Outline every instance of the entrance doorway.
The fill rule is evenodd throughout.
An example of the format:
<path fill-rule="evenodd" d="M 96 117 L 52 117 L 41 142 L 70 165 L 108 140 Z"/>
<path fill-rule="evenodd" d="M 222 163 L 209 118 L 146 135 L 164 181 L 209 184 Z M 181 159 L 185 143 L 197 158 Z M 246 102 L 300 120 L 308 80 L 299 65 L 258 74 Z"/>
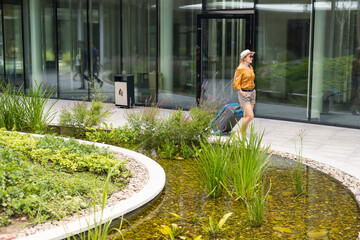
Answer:
<path fill-rule="evenodd" d="M 254 14 L 216 14 L 198 14 L 197 25 L 197 93 L 196 98 L 198 103 L 204 100 L 204 97 L 217 103 L 221 104 L 222 101 L 227 102 L 238 102 L 237 95 L 232 86 L 232 82 L 234 75 L 234 70 L 239 64 L 240 53 L 245 49 L 254 49 Z"/>

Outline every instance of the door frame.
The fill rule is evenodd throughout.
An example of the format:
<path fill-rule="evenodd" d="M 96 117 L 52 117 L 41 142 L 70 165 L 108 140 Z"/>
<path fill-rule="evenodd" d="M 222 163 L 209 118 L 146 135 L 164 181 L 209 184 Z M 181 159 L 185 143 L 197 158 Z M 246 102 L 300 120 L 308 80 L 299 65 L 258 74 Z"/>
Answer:
<path fill-rule="evenodd" d="M 196 102 L 197 106 L 200 102 L 202 81 L 202 72 L 203 66 L 202 62 L 203 56 L 203 20 L 214 19 L 242 19 L 246 20 L 246 28 L 245 45 L 245 49 L 250 49 L 254 52 L 255 40 L 254 42 L 255 36 L 255 11 L 251 10 L 241 10 L 237 11 L 226 12 L 222 11 L 214 11 L 214 12 L 198 14 L 197 17 L 196 50 Z"/>

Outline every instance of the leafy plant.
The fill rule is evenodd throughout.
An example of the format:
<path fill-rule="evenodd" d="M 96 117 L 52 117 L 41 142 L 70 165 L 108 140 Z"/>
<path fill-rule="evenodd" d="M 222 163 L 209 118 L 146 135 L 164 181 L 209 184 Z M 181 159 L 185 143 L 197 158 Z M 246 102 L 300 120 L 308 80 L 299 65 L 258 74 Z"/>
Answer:
<path fill-rule="evenodd" d="M 61 109 L 59 124 L 61 126 L 73 127 L 78 128 L 83 128 L 97 126 L 102 123 L 109 117 L 111 113 L 110 109 L 104 106 L 103 102 L 95 100 L 93 99 L 89 108 L 86 102 L 75 103 L 75 105 L 69 110 L 65 108 Z"/>
<path fill-rule="evenodd" d="M 226 230 L 226 226 L 225 228 L 224 225 L 228 219 L 233 213 L 231 212 L 229 212 L 222 217 L 217 224 L 215 224 L 213 219 L 210 215 L 208 225 L 203 225 L 202 227 L 206 232 L 211 234 L 213 235 L 217 234 L 221 231 L 222 231 Z"/>
<path fill-rule="evenodd" d="M 158 148 L 160 156 L 165 159 L 171 159 L 172 157 L 172 155 L 175 149 L 175 144 L 172 142 L 166 139 L 164 143 L 160 143 L 161 146 Z"/>
<path fill-rule="evenodd" d="M 217 142 L 213 144 L 206 140 L 200 141 L 200 147 L 198 148 L 194 146 L 194 148 L 196 155 L 193 165 L 193 169 L 197 172 L 197 175 L 201 184 L 205 186 L 206 191 L 210 197 L 211 196 L 216 197 L 220 195 L 223 190 L 223 186 L 226 186 L 228 181 L 228 169 L 232 167 L 230 167 L 230 163 L 231 151 L 229 151 L 231 144 L 229 140 L 222 144 L 219 137 Z"/>
<path fill-rule="evenodd" d="M 172 225 L 171 223 L 171 227 L 165 225 L 161 225 L 159 229 L 159 231 L 167 237 L 170 237 L 165 239 L 173 240 L 179 236 L 183 231 L 184 230 L 181 226 L 177 226 L 179 225 L 173 223 Z"/>
<path fill-rule="evenodd" d="M 182 142 L 181 143 L 180 147 L 181 149 L 181 155 L 185 158 L 189 158 L 193 157 L 193 151 L 186 143 Z"/>
<path fill-rule="evenodd" d="M 131 128 L 127 125 L 122 126 L 117 128 L 113 128 L 112 124 L 107 125 L 106 123 L 103 123 L 104 128 L 88 127 L 86 129 L 86 139 L 90 141 L 96 142 L 100 142 L 108 144 L 115 144 L 113 145 L 136 143 L 136 142 L 138 138 L 138 133 L 134 131 L 135 130 Z"/>
<path fill-rule="evenodd" d="M 256 191 L 256 187 L 260 181 L 264 172 L 265 172 L 269 159 L 271 155 L 266 155 L 269 149 L 269 146 L 262 148 L 261 144 L 264 132 L 260 135 L 255 132 L 253 125 L 251 125 L 250 130 L 250 134 L 249 138 L 242 138 L 238 135 L 233 136 L 234 142 L 239 144 L 231 144 L 232 160 L 233 158 L 232 165 L 230 169 L 230 174 L 232 182 L 234 186 L 234 191 L 238 198 L 245 199 L 252 199 Z"/>

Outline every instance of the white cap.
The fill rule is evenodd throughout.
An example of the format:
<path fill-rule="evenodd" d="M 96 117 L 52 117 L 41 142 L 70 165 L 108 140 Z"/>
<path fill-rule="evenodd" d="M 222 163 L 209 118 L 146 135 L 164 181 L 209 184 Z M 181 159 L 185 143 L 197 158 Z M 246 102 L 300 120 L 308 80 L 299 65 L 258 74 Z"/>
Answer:
<path fill-rule="evenodd" d="M 247 49 L 243 51 L 242 51 L 240 55 L 240 60 L 241 60 L 245 57 L 250 54 L 255 54 L 255 52 L 253 52 L 248 49 Z"/>

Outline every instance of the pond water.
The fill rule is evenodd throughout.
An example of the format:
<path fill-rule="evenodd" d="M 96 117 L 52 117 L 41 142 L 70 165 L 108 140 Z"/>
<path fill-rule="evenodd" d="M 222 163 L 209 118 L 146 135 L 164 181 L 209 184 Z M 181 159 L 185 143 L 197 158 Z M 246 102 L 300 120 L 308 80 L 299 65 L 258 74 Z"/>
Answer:
<path fill-rule="evenodd" d="M 155 160 L 164 168 L 166 175 L 166 186 L 160 197 L 149 205 L 147 209 L 132 219 L 128 219 L 128 223 L 123 226 L 123 233 L 124 239 L 164 239 L 158 228 L 162 225 L 169 226 L 174 223 L 183 228 L 182 235 L 185 239 L 192 239 L 201 234 L 203 239 L 344 239 L 356 239 L 360 230 L 360 210 L 351 192 L 344 187 L 341 183 L 325 174 L 309 167 L 303 166 L 305 176 L 306 194 L 299 196 L 294 196 L 289 169 L 295 166 L 294 162 L 280 157 L 272 156 L 266 176 L 267 182 L 271 182 L 271 187 L 265 212 L 264 223 L 260 228 L 252 228 L 247 221 L 247 213 L 244 203 L 230 198 L 227 193 L 217 198 L 208 198 L 204 190 L 199 184 L 191 168 L 192 160 L 173 160 L 159 159 Z M 202 226 L 208 224 L 210 216 L 216 224 L 227 212 L 234 212 L 225 225 L 229 228 L 215 236 L 211 236 L 203 230 Z M 156 158 L 153 153 L 149 155 L 152 159 Z M 179 215 L 180 219 L 171 213 Z"/>
<path fill-rule="evenodd" d="M 305 184 L 305 194 L 298 196 L 294 194 L 290 173 L 297 164 L 292 161 L 278 156 L 271 156 L 270 165 L 266 173 L 266 189 L 270 188 L 268 200 L 265 207 L 265 212 L 263 226 L 256 228 L 251 227 L 247 220 L 247 211 L 243 202 L 234 200 L 225 193 L 217 198 L 208 198 L 204 188 L 196 181 L 196 177 L 192 167 L 193 159 L 178 160 L 160 159 L 154 151 L 135 150 L 157 161 L 164 169 L 166 173 L 166 185 L 160 196 L 131 219 L 127 219 L 122 229 L 124 239 L 165 239 L 158 229 L 162 225 L 176 224 L 182 228 L 181 239 L 193 239 L 197 236 L 202 235 L 202 239 L 330 239 L 357 239 L 360 229 L 360 209 L 352 193 L 338 181 L 323 173 L 307 166 L 303 166 L 303 173 Z M 204 231 L 202 227 L 208 224 L 210 216 L 217 223 L 225 214 L 230 212 L 234 213 L 225 224 L 226 230 L 216 235 L 210 235 Z M 130 149 L 134 146 L 121 146 Z M 180 219 L 172 214 L 173 213 L 181 217 Z"/>

